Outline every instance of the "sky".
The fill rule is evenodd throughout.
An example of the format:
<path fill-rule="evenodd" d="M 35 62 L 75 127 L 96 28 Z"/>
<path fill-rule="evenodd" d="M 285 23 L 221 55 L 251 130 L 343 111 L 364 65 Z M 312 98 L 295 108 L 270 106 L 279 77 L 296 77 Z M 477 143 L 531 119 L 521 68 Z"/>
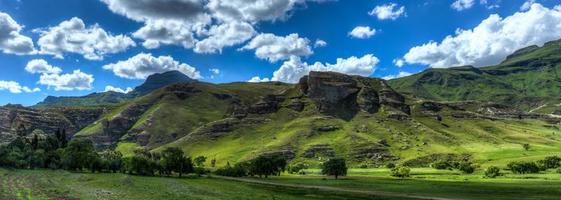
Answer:
<path fill-rule="evenodd" d="M 176 69 L 197 80 L 215 83 L 279 81 L 293 83 L 310 71 L 334 71 L 349 74 L 390 79 L 410 75 L 431 67 L 441 68 L 468 65 L 480 67 L 498 64 L 508 55 L 518 49 L 532 45 L 541 45 L 548 41 L 561 39 L 561 0 L 555 0 L 78 0 L 0 0 L 0 105 L 11 103 L 33 105 L 49 96 L 78 96 L 107 91 L 128 92 L 152 74 Z"/>

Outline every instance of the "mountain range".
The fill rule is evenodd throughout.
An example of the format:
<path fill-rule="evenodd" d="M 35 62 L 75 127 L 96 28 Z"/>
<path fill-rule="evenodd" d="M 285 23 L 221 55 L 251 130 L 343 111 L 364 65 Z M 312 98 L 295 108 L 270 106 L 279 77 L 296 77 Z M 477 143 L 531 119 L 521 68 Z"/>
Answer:
<path fill-rule="evenodd" d="M 533 46 L 518 50 L 498 65 L 477 68 L 470 66 L 446 68 L 430 68 L 415 75 L 387 81 L 381 79 L 347 75 L 333 72 L 312 72 L 295 84 L 275 82 L 213 84 L 194 80 L 177 71 L 155 74 L 147 78 L 146 82 L 127 94 L 112 92 L 95 93 L 81 97 L 47 97 L 43 102 L 31 107 L 8 105 L 0 108 L 0 142 L 10 141 L 15 135 L 52 134 L 58 129 L 66 129 L 72 138 L 85 138 L 93 140 L 98 149 L 113 148 L 129 156 L 137 147 L 157 151 L 165 147 L 179 147 L 192 156 L 202 155 L 216 159 L 218 165 L 246 160 L 261 154 L 279 154 L 294 162 L 302 162 L 314 165 L 330 157 L 345 157 L 354 165 L 380 165 L 391 162 L 398 162 L 413 166 L 426 166 L 435 159 L 474 160 L 487 164 L 502 163 L 509 159 L 525 159 L 561 150 L 561 139 L 554 135 L 559 132 L 558 124 L 561 120 L 561 80 L 557 71 L 561 66 L 561 41 L 552 41 L 540 47 Z M 536 151 L 525 154 L 521 144 L 530 144 Z"/>

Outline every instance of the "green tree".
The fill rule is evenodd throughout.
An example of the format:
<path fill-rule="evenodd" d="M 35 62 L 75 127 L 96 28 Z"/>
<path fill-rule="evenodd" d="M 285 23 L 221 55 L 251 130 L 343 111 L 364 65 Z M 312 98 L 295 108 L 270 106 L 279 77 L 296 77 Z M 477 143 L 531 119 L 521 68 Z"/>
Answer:
<path fill-rule="evenodd" d="M 162 151 L 162 164 L 164 168 L 168 173 L 171 172 L 176 172 L 180 175 L 178 176 L 181 177 L 183 173 L 189 173 L 193 172 L 193 166 L 192 162 L 190 158 L 185 157 L 184 153 L 181 149 L 174 147 L 169 147 Z"/>
<path fill-rule="evenodd" d="M 206 162 L 207 158 L 204 156 L 199 156 L 195 158 L 194 157 L 193 163 L 194 161 L 195 166 L 200 167 L 204 167 L 204 163 Z"/>
<path fill-rule="evenodd" d="M 348 168 L 347 167 L 346 162 L 344 159 L 340 158 L 333 158 L 323 163 L 322 168 L 322 174 L 327 175 L 334 176 L 336 180 L 340 176 L 346 176 Z"/>
<path fill-rule="evenodd" d="M 273 175 L 279 176 L 281 172 L 285 171 L 287 164 L 286 160 L 281 156 L 277 155 L 261 155 L 256 158 L 250 161 L 248 166 L 250 174 L 259 176 L 260 177 L 265 176 L 263 177 L 268 178 L 268 176 Z"/>
<path fill-rule="evenodd" d="M 90 167 L 93 161 L 95 161 L 97 154 L 95 151 L 93 143 L 91 140 L 81 139 L 75 139 L 77 140 L 72 140 L 64 150 L 62 158 L 63 163 L 66 168 L 70 170 L 81 170 Z"/>

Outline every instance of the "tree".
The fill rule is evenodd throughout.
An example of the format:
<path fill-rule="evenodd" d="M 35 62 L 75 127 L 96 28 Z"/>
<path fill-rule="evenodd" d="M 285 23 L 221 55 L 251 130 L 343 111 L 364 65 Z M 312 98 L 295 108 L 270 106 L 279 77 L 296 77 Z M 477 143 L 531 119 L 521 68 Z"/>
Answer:
<path fill-rule="evenodd" d="M 123 165 L 122 156 L 121 152 L 113 151 L 108 150 L 101 153 L 101 157 L 104 163 L 104 168 L 114 173 L 115 173 L 121 169 Z"/>
<path fill-rule="evenodd" d="M 549 157 L 545 157 L 544 160 L 542 160 L 544 168 L 547 169 L 552 169 L 557 168 L 561 166 L 561 157 L 557 156 L 547 156 Z"/>
<path fill-rule="evenodd" d="M 500 173 L 500 169 L 498 167 L 494 166 L 492 166 L 488 167 L 485 171 L 485 176 L 489 178 L 494 178 L 498 176 L 499 176 L 503 175 Z"/>
<path fill-rule="evenodd" d="M 68 169 L 73 170 L 82 170 L 83 168 L 87 168 L 91 166 L 92 162 L 95 161 L 97 154 L 95 151 L 93 143 L 91 140 L 83 139 L 77 139 L 71 141 L 65 149 L 62 158 L 64 166 Z"/>
<path fill-rule="evenodd" d="M 333 158 L 323 163 L 322 168 L 322 174 L 327 175 L 334 176 L 336 180 L 340 176 L 346 176 L 348 168 L 347 168 L 345 160 L 341 158 Z"/>
<path fill-rule="evenodd" d="M 200 167 L 204 167 L 204 163 L 205 163 L 207 158 L 204 156 L 200 156 L 196 157 L 193 161 L 195 165 L 195 166 Z"/>
<path fill-rule="evenodd" d="M 193 172 L 193 166 L 192 162 L 190 158 L 185 157 L 184 153 L 181 149 L 174 147 L 169 147 L 162 151 L 162 164 L 164 168 L 168 173 L 171 172 L 176 172 L 180 175 L 178 176 L 181 177 L 183 173 L 189 173 Z"/>
<path fill-rule="evenodd" d="M 285 171 L 287 163 L 285 158 L 281 156 L 277 155 L 261 155 L 249 162 L 249 173 L 252 175 L 265 176 L 266 179 L 270 175 L 275 175 L 280 176 L 281 172 Z"/>
<path fill-rule="evenodd" d="M 408 167 L 402 166 L 398 166 L 400 167 L 393 168 L 391 171 L 391 176 L 402 178 L 409 177 L 410 175 L 410 169 Z"/>
<path fill-rule="evenodd" d="M 535 162 L 525 162 L 519 161 L 521 162 L 512 162 L 507 165 L 510 170 L 514 173 L 521 174 L 533 173 L 537 173 L 541 170 Z"/>
<path fill-rule="evenodd" d="M 213 167 L 213 169 L 216 165 L 216 158 L 213 158 L 211 161 L 211 167 Z"/>

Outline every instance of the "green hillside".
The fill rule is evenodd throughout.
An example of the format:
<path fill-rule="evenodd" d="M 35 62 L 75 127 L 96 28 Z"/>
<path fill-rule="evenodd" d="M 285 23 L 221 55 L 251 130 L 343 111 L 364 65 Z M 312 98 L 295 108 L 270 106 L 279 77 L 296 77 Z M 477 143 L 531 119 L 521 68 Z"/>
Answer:
<path fill-rule="evenodd" d="M 524 110 L 545 113 L 560 113 L 561 93 L 561 48 L 561 41 L 552 41 L 541 47 L 534 46 L 521 49 L 510 56 L 499 65 L 477 68 L 467 66 L 442 69 L 431 68 L 414 75 L 389 81 L 390 85 L 398 91 L 415 97 L 440 101 L 461 101 L 470 100 L 496 102 L 515 106 Z"/>
<path fill-rule="evenodd" d="M 497 164 L 504 165 L 509 161 L 539 159 L 561 150 L 561 134 L 556 123 L 559 119 L 545 115 L 527 113 L 507 106 L 475 102 L 439 103 L 403 97 L 389 88 L 383 80 L 370 78 L 354 77 L 332 73 L 317 73 L 307 81 L 294 85 L 278 83 L 242 83 L 220 84 L 194 83 L 169 86 L 125 104 L 105 114 L 102 118 L 79 132 L 75 137 L 84 137 L 94 140 L 99 148 L 114 148 L 126 155 L 131 155 L 135 148 L 145 148 L 156 151 L 170 146 L 182 148 L 189 155 L 216 159 L 219 166 L 251 159 L 260 154 L 277 154 L 285 156 L 293 163 L 305 163 L 315 166 L 331 157 L 345 157 L 352 166 L 381 166 L 388 163 L 402 163 L 418 167 L 425 167 L 435 160 L 448 159 L 467 159 L 483 165 Z M 530 144 L 531 150 L 527 151 L 522 148 L 522 144 Z"/>

